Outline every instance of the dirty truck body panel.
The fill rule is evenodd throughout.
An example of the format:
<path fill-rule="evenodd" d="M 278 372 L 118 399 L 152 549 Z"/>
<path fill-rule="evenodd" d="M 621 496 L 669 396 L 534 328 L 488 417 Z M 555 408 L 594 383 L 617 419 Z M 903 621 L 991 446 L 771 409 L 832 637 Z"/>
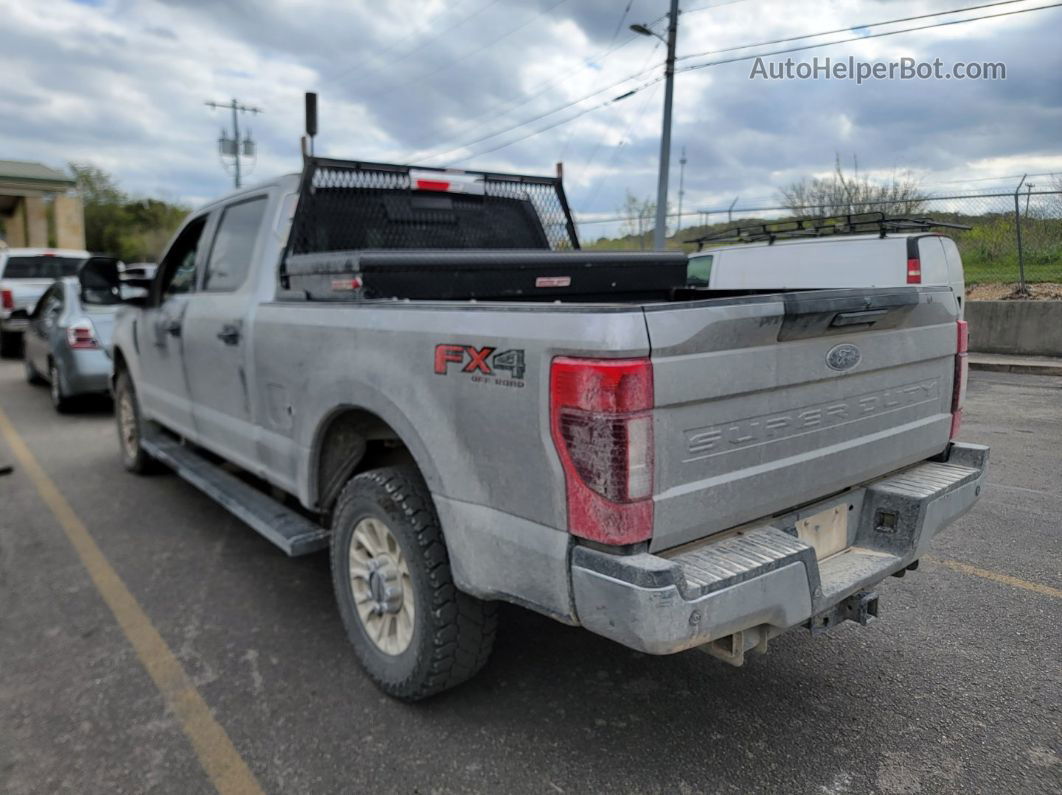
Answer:
<path fill-rule="evenodd" d="M 868 616 L 870 585 L 917 562 L 935 533 L 974 504 L 987 464 L 987 449 L 952 443 L 958 307 L 948 287 L 812 291 L 689 300 L 494 300 L 388 300 L 359 294 L 358 270 L 314 282 L 338 293 L 315 301 L 284 283 L 283 265 L 298 177 L 290 177 L 225 198 L 195 215 L 184 228 L 202 227 L 185 261 L 195 263 L 194 289 L 170 295 L 163 286 L 174 265 L 163 258 L 151 306 L 122 310 L 115 328 L 115 357 L 137 386 L 144 418 L 230 461 L 292 496 L 327 527 L 332 496 L 322 465 L 322 449 L 342 418 L 363 440 L 386 439 L 407 449 L 430 489 L 458 588 L 481 598 L 513 601 L 651 653 L 668 653 L 726 638 L 733 657 L 796 625 Z M 557 362 L 622 360 L 651 373 L 649 453 L 648 534 L 632 544 L 592 543 L 573 531 L 573 479 L 595 477 L 571 466 L 557 423 Z M 261 197 L 247 277 L 224 290 L 209 289 L 212 252 L 229 208 Z"/>

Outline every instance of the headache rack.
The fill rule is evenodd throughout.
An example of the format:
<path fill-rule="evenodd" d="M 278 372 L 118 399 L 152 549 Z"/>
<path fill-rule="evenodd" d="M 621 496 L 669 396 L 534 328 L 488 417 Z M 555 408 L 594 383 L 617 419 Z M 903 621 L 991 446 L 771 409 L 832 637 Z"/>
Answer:
<path fill-rule="evenodd" d="M 360 162 L 307 157 L 280 273 L 286 296 L 321 301 L 403 300 L 553 300 L 607 296 L 616 300 L 634 295 L 664 298 L 686 281 L 686 258 L 682 252 L 580 252 L 574 224 L 559 178 Z"/>
<path fill-rule="evenodd" d="M 766 242 L 773 244 L 775 240 L 861 234 L 878 234 L 881 238 L 892 232 L 919 231 L 937 228 L 969 230 L 970 226 L 941 221 L 925 217 L 890 217 L 881 212 L 856 213 L 812 218 L 800 218 L 738 226 L 683 242 L 698 244 L 698 251 L 707 243 Z"/>
<path fill-rule="evenodd" d="M 559 178 L 458 170 L 308 157 L 305 161 L 298 202 L 288 240 L 286 256 L 366 249 L 524 248 L 562 250 L 579 249 L 575 226 Z"/>

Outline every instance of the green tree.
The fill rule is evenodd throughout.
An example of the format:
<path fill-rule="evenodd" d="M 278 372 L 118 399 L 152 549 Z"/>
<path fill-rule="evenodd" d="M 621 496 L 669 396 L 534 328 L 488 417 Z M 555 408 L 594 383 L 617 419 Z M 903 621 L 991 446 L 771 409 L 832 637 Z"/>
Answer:
<path fill-rule="evenodd" d="M 132 197 L 122 191 L 112 176 L 100 168 L 87 163 L 71 163 L 70 168 L 74 175 L 84 207 L 86 245 L 90 251 L 115 255 L 127 262 L 155 260 L 161 255 L 163 247 L 189 211 L 186 207 L 156 199 Z"/>

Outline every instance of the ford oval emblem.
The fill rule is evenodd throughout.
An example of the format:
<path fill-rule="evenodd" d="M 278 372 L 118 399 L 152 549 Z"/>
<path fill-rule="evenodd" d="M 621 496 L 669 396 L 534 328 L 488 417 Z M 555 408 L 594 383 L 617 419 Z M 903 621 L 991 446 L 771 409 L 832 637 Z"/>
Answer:
<path fill-rule="evenodd" d="M 835 346 L 830 349 L 826 355 L 826 363 L 829 368 L 836 371 L 844 371 L 852 369 L 860 363 L 861 359 L 861 352 L 855 345 L 846 343 Z"/>

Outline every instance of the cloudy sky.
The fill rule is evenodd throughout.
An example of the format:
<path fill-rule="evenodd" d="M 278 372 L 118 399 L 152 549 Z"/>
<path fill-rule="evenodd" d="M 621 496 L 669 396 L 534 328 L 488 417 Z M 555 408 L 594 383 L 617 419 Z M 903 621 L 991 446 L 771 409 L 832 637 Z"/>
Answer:
<path fill-rule="evenodd" d="M 217 155 L 216 139 L 230 114 L 205 107 L 204 101 L 237 99 L 263 109 L 262 115 L 241 117 L 260 147 L 251 180 L 297 170 L 304 90 L 320 92 L 319 153 L 351 158 L 548 173 L 563 160 L 569 200 L 583 221 L 615 216 L 628 189 L 642 198 L 655 194 L 665 46 L 627 29 L 634 22 L 665 31 L 667 0 L 239 0 L 0 0 L 0 158 L 35 160 L 58 166 L 70 160 L 89 161 L 113 173 L 128 191 L 197 203 L 222 193 L 232 184 Z M 990 3 L 983 0 L 684 0 L 677 48 L 680 68 L 814 43 L 859 40 L 765 59 L 854 58 L 882 62 L 903 59 L 1006 63 L 1006 81 L 766 81 L 750 78 L 750 60 L 683 71 L 676 77 L 672 204 L 677 203 L 678 155 L 687 149 L 684 210 L 774 204 L 778 188 L 800 177 L 828 172 L 837 153 L 873 176 L 911 170 L 928 190 L 995 189 L 1014 184 L 1013 174 L 1062 172 L 1062 7 L 891 36 L 868 36 L 902 28 L 1049 5 L 1052 0 L 1022 0 L 947 16 L 879 26 L 872 23 Z M 744 49 L 734 47 L 840 29 L 833 35 Z M 584 237 L 616 232 L 613 223 L 583 226 Z"/>

